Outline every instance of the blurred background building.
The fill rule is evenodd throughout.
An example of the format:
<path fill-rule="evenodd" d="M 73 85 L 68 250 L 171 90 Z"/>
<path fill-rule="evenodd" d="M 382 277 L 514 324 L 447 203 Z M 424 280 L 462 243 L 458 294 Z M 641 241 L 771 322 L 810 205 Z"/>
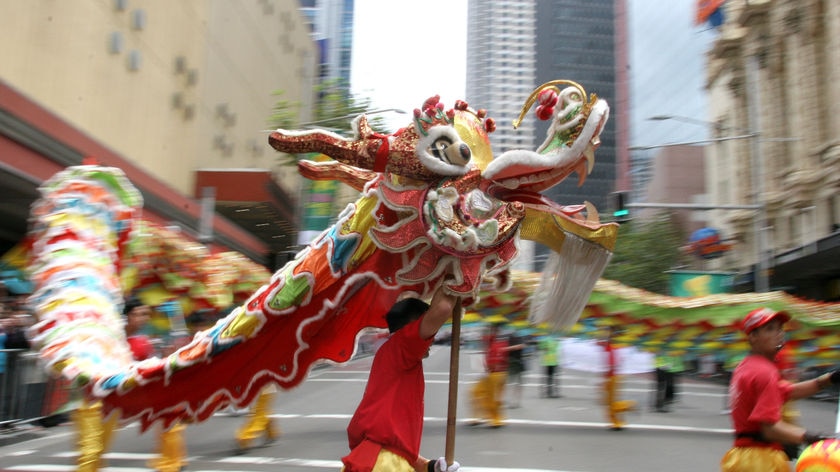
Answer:
<path fill-rule="evenodd" d="M 654 152 L 650 167 L 649 181 L 645 182 L 643 200 L 669 204 L 692 203 L 700 204 L 705 202 L 705 175 L 704 150 L 702 146 L 681 145 L 665 147 Z M 705 212 L 700 212 L 676 208 L 671 211 L 683 233 L 690 234 L 706 226 L 705 217 Z M 636 212 L 640 218 L 655 214 L 658 210 L 644 209 Z"/>
<path fill-rule="evenodd" d="M 709 270 L 737 272 L 737 291 L 782 289 L 819 300 L 840 299 L 840 176 L 840 120 L 829 109 L 840 95 L 839 74 L 840 6 L 824 0 L 729 0 L 703 3 L 715 9 L 699 12 L 696 1 L 680 0 L 666 8 L 657 0 L 513 0 L 505 1 L 469 0 L 465 98 L 503 124 L 512 122 L 532 88 L 559 77 L 575 80 L 610 103 L 612 116 L 603 134 L 595 168 L 582 188 L 571 178 L 546 193 L 560 204 L 594 203 L 604 219 L 610 219 L 610 192 L 630 190 L 632 201 L 718 205 L 719 209 L 684 212 L 687 233 L 702 222 L 733 242 L 733 250 L 706 264 Z M 335 79 L 349 81 L 356 3 L 352 0 L 256 0 L 238 3 L 111 0 L 68 2 L 21 2 L 3 1 L 0 90 L 0 222 L 0 249 L 8 249 L 24 237 L 28 210 L 39 184 L 57 171 L 90 156 L 104 164 L 121 167 L 144 194 L 146 218 L 180 228 L 191 237 L 241 252 L 273 269 L 298 243 L 306 191 L 293 167 L 278 165 L 276 154 L 267 144 L 268 119 L 279 100 L 296 104 L 294 121 L 302 126 L 313 120 L 318 84 Z M 515 148 L 535 148 L 544 139 L 546 124 L 528 117 L 517 131 L 503 125 L 491 136 L 496 154 Z M 546 248 L 525 246 L 518 268 L 540 270 Z M 213 208 L 212 232 L 202 225 L 202 200 Z M 354 195 L 338 195 L 333 212 Z M 705 157 L 704 171 L 693 163 L 699 152 Z M 697 176 L 705 175 L 705 190 L 695 189 Z M 659 145 L 683 142 L 687 147 L 669 149 Z M 687 17 L 703 13 L 695 24 Z"/>
<path fill-rule="evenodd" d="M 596 154 L 597 164 L 582 187 L 577 187 L 577 177 L 573 176 L 546 192 L 547 197 L 561 204 L 579 204 L 587 200 L 603 211 L 608 207 L 607 196 L 619 187 L 628 190 L 625 182 L 617 183 L 617 175 L 628 175 L 619 169 L 628 166 L 627 77 L 626 73 L 627 55 L 625 0 L 594 0 L 583 2 L 564 0 L 469 0 L 466 101 L 482 106 L 500 124 L 490 136 L 495 155 L 513 149 L 535 149 L 545 140 L 548 122 L 539 122 L 530 112 L 516 131 L 510 125 L 519 115 L 526 98 L 539 85 L 557 79 L 571 80 L 582 84 L 587 91 L 607 100 L 611 107 L 611 117 L 601 135 L 601 146 Z M 523 240 L 517 268 L 527 270 L 541 270 L 548 253 L 548 248 Z"/>
<path fill-rule="evenodd" d="M 60 168 L 81 163 L 84 157 L 92 157 L 102 164 L 121 167 L 144 194 L 146 217 L 177 226 L 190 235 L 243 253 L 269 266 L 273 255 L 294 245 L 299 180 L 295 172 L 275 166 L 276 153 L 267 145 L 267 121 L 277 100 L 276 91 L 282 91 L 282 99 L 300 104 L 298 121 L 307 121 L 318 72 L 319 54 L 297 0 L 263 0 L 251 2 L 187 2 L 112 0 L 69 2 L 4 2 L 0 23 L 0 61 L 3 65 L 0 98 L 0 184 L 5 192 L 0 217 L 4 223 L 0 239 L 5 250 L 24 236 L 29 205 L 35 199 L 35 187 Z M 216 199 L 212 233 L 200 235 L 201 195 Z"/>
<path fill-rule="evenodd" d="M 840 95 L 840 55 L 840 3 L 828 1 L 729 0 L 719 3 L 717 37 L 707 56 L 707 83 L 710 99 L 710 125 L 717 142 L 706 147 L 707 190 L 712 204 L 756 204 L 759 210 L 712 211 L 709 216 L 712 225 L 721 228 L 737 241 L 738 249 L 716 263 L 720 268 L 735 267 L 741 275 L 737 282 L 741 289 L 782 289 L 804 297 L 822 300 L 840 300 L 840 118 L 832 110 Z M 729 139 L 734 136 L 747 136 L 742 139 Z"/>
<path fill-rule="evenodd" d="M 468 4 L 467 33 L 466 101 L 475 108 L 484 108 L 499 125 L 489 136 L 494 156 L 515 149 L 534 149 L 543 140 L 537 140 L 535 135 L 536 121 L 531 114 L 515 130 L 511 124 L 519 115 L 525 100 L 537 85 L 537 74 L 537 2 L 533 0 L 508 0 L 502 1 L 480 0 L 470 0 Z M 515 269 L 533 270 L 536 244 L 530 241 L 520 241 L 520 256 L 515 263 Z"/>

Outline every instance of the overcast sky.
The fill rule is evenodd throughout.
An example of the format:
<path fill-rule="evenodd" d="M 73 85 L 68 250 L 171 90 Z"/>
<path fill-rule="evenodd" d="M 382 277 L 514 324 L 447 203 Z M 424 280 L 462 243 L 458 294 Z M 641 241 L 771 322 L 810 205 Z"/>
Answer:
<path fill-rule="evenodd" d="M 716 34 L 705 26 L 697 27 L 693 24 L 695 0 L 628 0 L 629 6 L 631 106 L 631 145 L 653 145 L 671 142 L 681 142 L 702 139 L 708 134 L 704 127 L 680 121 L 651 121 L 646 118 L 657 115 L 677 115 L 700 120 L 709 121 L 705 83 L 705 54 Z"/>
<path fill-rule="evenodd" d="M 466 30 L 467 0 L 425 0 L 421 2 L 395 2 L 391 0 L 356 0 L 354 33 L 352 86 L 355 93 L 371 98 L 375 108 L 400 108 L 409 113 L 431 95 L 440 94 L 447 107 L 464 98 L 466 49 Z M 705 138 L 707 130 L 700 126 L 677 121 L 657 122 L 645 119 L 654 115 L 677 115 L 708 121 L 704 87 L 705 71 L 704 54 L 714 36 L 712 32 L 692 24 L 696 0 L 628 0 L 630 43 L 631 117 L 631 145 L 652 145 Z M 402 126 L 410 121 L 408 116 L 388 115 L 389 122 Z"/>
<path fill-rule="evenodd" d="M 454 106 L 455 99 L 464 99 L 466 75 L 466 32 L 467 0 L 428 0 L 407 2 L 390 0 L 355 0 L 352 77 L 351 82 L 354 93 L 370 98 L 375 108 L 398 108 L 410 113 L 416 108 L 420 108 L 426 98 L 439 93 L 446 107 Z M 390 123 L 398 119 L 398 127 L 410 123 L 410 115 L 390 115 L 385 117 Z"/>

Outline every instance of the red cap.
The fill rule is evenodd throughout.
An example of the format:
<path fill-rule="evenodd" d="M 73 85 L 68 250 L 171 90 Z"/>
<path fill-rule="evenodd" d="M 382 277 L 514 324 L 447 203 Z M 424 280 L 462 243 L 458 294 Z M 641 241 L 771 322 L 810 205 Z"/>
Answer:
<path fill-rule="evenodd" d="M 785 323 L 791 319 L 790 315 L 784 311 L 776 311 L 770 308 L 764 307 L 752 311 L 743 319 L 741 326 L 743 330 L 746 334 L 750 334 L 754 330 L 764 325 L 774 319 L 780 318 L 783 323 Z"/>

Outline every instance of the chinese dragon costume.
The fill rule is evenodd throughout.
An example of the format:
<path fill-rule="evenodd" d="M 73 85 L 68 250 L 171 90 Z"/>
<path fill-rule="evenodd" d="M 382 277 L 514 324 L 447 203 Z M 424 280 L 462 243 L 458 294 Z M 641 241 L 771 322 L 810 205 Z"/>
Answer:
<path fill-rule="evenodd" d="M 40 319 L 32 330 L 49 370 L 68 379 L 127 420 L 140 420 L 144 429 L 157 420 L 167 426 L 178 420 L 202 421 L 226 405 L 248 405 L 266 384 L 273 383 L 288 390 L 303 381 L 312 366 L 320 362 L 346 362 L 352 357 L 358 335 L 367 328 L 385 328 L 384 312 L 404 294 L 427 298 L 442 284 L 468 306 L 477 302 L 480 290 L 503 291 L 511 284 L 510 270 L 521 238 L 541 242 L 554 252 L 543 276 L 543 286 L 531 304 L 531 321 L 562 327 L 575 323 L 612 253 L 618 225 L 600 223 L 593 205 L 560 206 L 539 194 L 577 171 L 581 185 L 592 168 L 600 133 L 608 116 L 608 105 L 573 82 L 557 80 L 538 87 L 527 100 L 515 127 L 537 101 L 537 118 L 551 121 L 546 140 L 536 151 L 516 150 L 493 157 L 488 136 L 496 126 L 483 110 L 474 110 L 460 100 L 449 110 L 435 96 L 424 102 L 409 125 L 389 135 L 374 132 L 363 114 L 353 121 L 354 137 L 348 138 L 323 130 L 297 131 L 277 130 L 268 137 L 271 147 L 285 153 L 323 153 L 334 160 L 324 163 L 300 161 L 299 172 L 307 178 L 341 180 L 361 192 L 359 199 L 346 207 L 335 222 L 275 274 L 243 304 L 169 356 L 133 362 L 125 342 L 120 314 L 123 298 L 119 281 L 122 254 L 142 198 L 119 169 L 89 165 L 68 168 L 45 183 L 32 209 L 30 274 L 36 288 L 30 300 Z"/>

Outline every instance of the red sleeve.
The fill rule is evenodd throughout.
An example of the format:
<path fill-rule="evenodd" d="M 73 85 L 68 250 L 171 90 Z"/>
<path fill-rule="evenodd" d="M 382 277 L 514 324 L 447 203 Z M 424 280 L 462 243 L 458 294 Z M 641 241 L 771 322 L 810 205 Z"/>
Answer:
<path fill-rule="evenodd" d="M 400 351 L 399 362 L 401 368 L 406 369 L 411 368 L 424 358 L 435 337 L 428 339 L 422 339 L 419 332 L 421 319 L 417 319 L 397 331 L 394 335 L 402 337 L 399 341 Z"/>
<path fill-rule="evenodd" d="M 748 420 L 752 422 L 761 423 L 774 424 L 781 420 L 781 415 L 783 404 L 790 395 L 792 388 L 791 384 L 781 380 L 779 373 L 776 370 L 765 375 L 756 376 L 755 381 L 754 390 L 757 394 L 755 405 L 749 415 Z"/>
<path fill-rule="evenodd" d="M 154 352 L 154 349 L 152 344 L 148 337 L 144 336 L 130 336 L 127 340 L 133 356 L 135 360 L 143 360 L 153 356 Z"/>

